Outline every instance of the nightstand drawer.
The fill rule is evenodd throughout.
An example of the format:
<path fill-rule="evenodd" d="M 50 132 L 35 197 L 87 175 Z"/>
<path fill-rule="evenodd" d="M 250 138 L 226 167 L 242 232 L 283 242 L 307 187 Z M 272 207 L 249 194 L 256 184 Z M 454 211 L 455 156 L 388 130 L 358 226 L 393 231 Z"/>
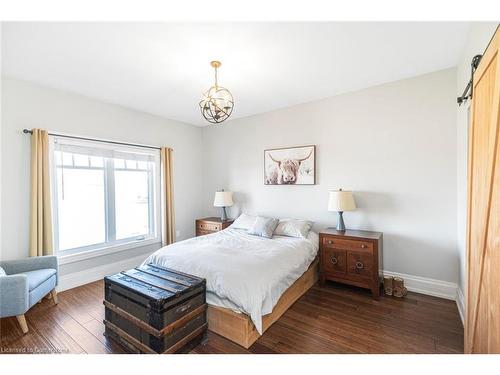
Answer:
<path fill-rule="evenodd" d="M 323 239 L 323 245 L 326 247 L 335 249 L 350 250 L 365 251 L 369 251 L 373 250 L 373 243 L 365 241 L 353 240 L 333 238 L 328 238 L 328 237 Z"/>
<path fill-rule="evenodd" d="M 322 254 L 323 269 L 327 272 L 335 275 L 342 276 L 346 274 L 346 250 L 340 250 L 324 248 Z"/>
<path fill-rule="evenodd" d="M 197 229 L 196 232 L 196 236 L 201 236 L 214 233 L 217 233 L 213 231 L 208 231 Z"/>
<path fill-rule="evenodd" d="M 217 232 L 222 230 L 230 226 L 234 221 L 230 219 L 224 221 L 217 217 L 208 217 L 204 218 L 196 219 L 195 224 L 195 228 L 196 236 L 201 236 Z"/>
<path fill-rule="evenodd" d="M 368 278 L 372 278 L 374 270 L 373 258 L 372 254 L 361 251 L 347 251 L 347 272 L 349 276 L 358 276 Z"/>
<path fill-rule="evenodd" d="M 208 231 L 217 231 L 221 230 L 221 224 L 216 223 L 202 222 L 197 222 L 197 226 L 196 228 L 197 230 Z"/>

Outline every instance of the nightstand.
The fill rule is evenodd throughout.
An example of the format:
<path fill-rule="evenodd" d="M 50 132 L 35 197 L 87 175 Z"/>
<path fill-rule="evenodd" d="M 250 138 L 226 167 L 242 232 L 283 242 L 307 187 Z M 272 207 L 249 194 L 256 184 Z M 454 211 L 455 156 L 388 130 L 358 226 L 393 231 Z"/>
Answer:
<path fill-rule="evenodd" d="M 326 280 L 330 280 L 355 286 L 370 289 L 374 298 L 378 300 L 380 293 L 380 286 L 379 269 L 382 269 L 382 233 L 376 232 L 353 230 L 339 231 L 329 228 L 319 232 L 320 244 L 320 282 L 323 286 Z"/>
<path fill-rule="evenodd" d="M 223 221 L 217 217 L 209 217 L 207 218 L 197 219 L 195 224 L 196 232 L 196 236 L 200 236 L 217 232 L 226 228 L 232 224 L 234 220 L 231 219 Z"/>

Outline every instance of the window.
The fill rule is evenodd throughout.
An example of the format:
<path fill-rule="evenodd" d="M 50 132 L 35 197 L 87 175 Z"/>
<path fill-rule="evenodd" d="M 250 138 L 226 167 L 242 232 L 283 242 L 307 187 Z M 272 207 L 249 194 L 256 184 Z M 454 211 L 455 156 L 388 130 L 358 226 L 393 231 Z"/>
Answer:
<path fill-rule="evenodd" d="M 104 142 L 79 140 L 53 136 L 51 140 L 54 230 L 55 249 L 60 257 L 78 253 L 93 252 L 132 243 L 143 243 L 147 241 L 159 241 L 159 184 L 160 180 L 159 151 L 150 148 L 118 145 Z"/>

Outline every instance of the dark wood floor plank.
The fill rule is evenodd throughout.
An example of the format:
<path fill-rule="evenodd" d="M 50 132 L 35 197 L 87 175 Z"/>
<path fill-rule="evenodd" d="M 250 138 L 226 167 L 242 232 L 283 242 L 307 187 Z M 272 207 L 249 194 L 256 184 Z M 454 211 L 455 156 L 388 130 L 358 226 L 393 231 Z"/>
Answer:
<path fill-rule="evenodd" d="M 298 314 L 292 311 L 280 320 L 280 324 L 284 325 L 288 330 L 295 326 L 305 334 L 312 334 L 321 337 L 330 342 L 332 352 L 339 353 L 380 353 L 391 352 L 387 350 L 378 342 L 374 342 L 366 339 L 366 335 L 359 338 L 359 332 L 353 332 L 350 326 L 347 329 L 329 321 L 325 321 L 318 318 L 312 322 L 310 320 L 304 319 L 302 314 Z"/>
<path fill-rule="evenodd" d="M 79 293 L 78 296 L 79 301 L 83 302 L 87 307 L 85 311 L 90 316 L 94 319 L 100 321 L 104 320 L 104 314 L 105 310 L 103 304 L 95 304 L 96 299 L 102 301 L 104 297 L 103 288 L 91 287 L 93 288 L 82 288 Z"/>
<path fill-rule="evenodd" d="M 81 324 L 83 324 L 94 319 L 95 318 L 88 313 L 89 305 L 77 296 L 70 293 L 70 291 L 66 291 L 60 294 L 59 303 L 61 309 L 62 309 L 76 321 Z M 92 303 L 95 304 L 95 301 Z"/>
<path fill-rule="evenodd" d="M 276 342 L 276 344 L 273 349 L 279 353 L 289 353 L 287 354 L 297 353 L 310 354 L 315 353 L 319 354 L 336 353 L 340 354 L 347 353 L 362 353 L 359 351 L 352 351 L 344 349 L 332 342 L 317 336 L 307 335 L 307 336 L 294 330 L 290 331 L 288 326 L 284 326 L 279 322 L 268 330 L 264 335 L 272 336 Z"/>
<path fill-rule="evenodd" d="M 244 348 L 239 345 L 228 340 L 212 332 L 208 332 L 207 339 L 208 344 L 211 349 L 221 353 L 230 354 L 247 354 L 251 352 Z"/>
<path fill-rule="evenodd" d="M 368 314 L 356 314 L 341 312 L 337 312 L 331 315 L 329 307 L 319 306 L 319 302 L 312 303 L 308 301 L 303 302 L 304 306 L 299 305 L 296 310 L 304 314 L 313 308 L 319 311 L 318 322 L 325 321 L 331 326 L 344 330 L 346 335 L 352 334 L 352 341 L 359 340 L 382 352 L 403 353 L 430 353 L 434 352 L 434 337 L 422 335 L 419 330 L 420 326 L 408 329 L 407 325 L 415 322 L 399 321 L 389 315 L 387 316 L 375 317 Z"/>
<path fill-rule="evenodd" d="M 28 322 L 37 333 L 43 336 L 51 345 L 56 353 L 71 354 L 77 354 L 84 353 L 83 349 L 58 323 L 52 314 L 52 310 L 58 308 L 53 302 L 52 300 L 46 300 L 42 303 L 29 310 L 26 316 Z"/>
<path fill-rule="evenodd" d="M 275 347 L 273 346 L 269 347 L 265 345 L 260 341 L 256 341 L 249 349 L 253 354 L 280 354 L 271 347 Z"/>
<path fill-rule="evenodd" d="M 462 346 L 456 345 L 450 346 L 446 345 L 442 345 L 438 343 L 436 343 L 436 352 L 442 354 L 463 354 L 463 344 Z"/>
<path fill-rule="evenodd" d="M 83 348 L 86 353 L 91 354 L 101 354 L 110 353 L 113 351 L 110 350 L 89 331 L 81 324 L 65 311 L 62 309 L 54 309 L 53 311 L 54 317 L 58 324 Z"/>
<path fill-rule="evenodd" d="M 84 324 L 84 328 L 90 332 L 113 353 L 126 353 L 121 346 L 105 336 L 104 335 L 104 331 L 105 327 L 102 321 L 93 320 Z"/>
<path fill-rule="evenodd" d="M 5 354 L 26 354 L 30 353 L 41 354 L 49 354 L 54 353 L 54 348 L 50 343 L 50 342 L 37 332 L 29 322 L 28 327 L 30 330 L 29 334 L 23 334 L 15 317 L 10 317 L 8 318 L 2 318 L 1 320 L 0 337 L 1 335 L 0 353 Z"/>
<path fill-rule="evenodd" d="M 209 343 L 205 343 L 199 345 L 190 352 L 192 354 L 225 354 L 225 352 L 218 349 L 214 347 Z"/>
<path fill-rule="evenodd" d="M 410 292 L 405 298 L 399 299 L 382 295 L 379 300 L 373 300 L 369 291 L 334 283 L 328 283 L 323 287 L 315 285 L 303 296 L 247 350 L 210 331 L 206 341 L 193 349 L 192 353 L 204 354 L 285 353 L 463 353 L 463 329 L 455 302 Z M 39 352 L 102 353 L 124 353 L 123 347 L 103 336 L 104 327 L 102 320 L 104 316 L 103 299 L 103 281 L 98 281 L 59 294 L 60 305 L 54 306 L 52 300 L 45 300 L 31 309 L 26 315 L 30 332 L 23 336 L 15 318 L 1 319 L 0 326 L 1 350 L 34 350 Z"/>
<path fill-rule="evenodd" d="M 9 317 L 0 319 L 0 343 L 2 347 L 6 347 L 10 345 L 22 335 L 21 329 L 15 317 Z"/>
<path fill-rule="evenodd" d="M 435 338 L 440 335 L 445 334 L 447 335 L 454 334 L 461 336 L 463 331 L 461 324 L 456 321 L 454 326 L 448 327 L 444 323 L 439 321 L 431 312 L 427 311 L 408 317 L 404 317 L 400 314 L 393 311 L 389 314 L 381 314 L 375 308 L 369 312 L 360 308 L 358 314 L 353 314 L 335 309 L 335 301 L 329 301 L 328 299 L 310 295 L 305 295 L 302 300 L 306 303 L 309 310 L 315 310 L 327 316 L 332 315 L 346 320 L 351 319 L 351 323 L 356 324 L 362 328 L 367 327 L 382 326 L 390 328 L 395 328 L 408 333 Z M 387 297 L 381 297 L 381 303 L 383 298 L 388 299 Z M 420 311 L 415 306 L 416 312 Z M 330 311 L 336 311 L 333 315 Z M 399 306 L 399 311 L 403 308 Z M 402 300 L 398 302 L 404 303 Z M 458 316 L 458 309 L 456 313 Z"/>

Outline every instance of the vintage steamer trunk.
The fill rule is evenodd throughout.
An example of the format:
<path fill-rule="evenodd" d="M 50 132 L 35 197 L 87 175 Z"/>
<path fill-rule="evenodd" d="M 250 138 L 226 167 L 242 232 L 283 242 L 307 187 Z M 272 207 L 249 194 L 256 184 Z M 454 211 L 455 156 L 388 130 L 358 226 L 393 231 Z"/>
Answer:
<path fill-rule="evenodd" d="M 148 264 L 131 270 L 122 272 L 105 278 L 105 321 L 105 335 L 117 341 L 130 351 L 141 353 L 166 353 L 185 352 L 197 345 L 206 337 L 207 325 L 206 312 L 207 308 L 206 299 L 206 280 L 156 265 Z"/>

